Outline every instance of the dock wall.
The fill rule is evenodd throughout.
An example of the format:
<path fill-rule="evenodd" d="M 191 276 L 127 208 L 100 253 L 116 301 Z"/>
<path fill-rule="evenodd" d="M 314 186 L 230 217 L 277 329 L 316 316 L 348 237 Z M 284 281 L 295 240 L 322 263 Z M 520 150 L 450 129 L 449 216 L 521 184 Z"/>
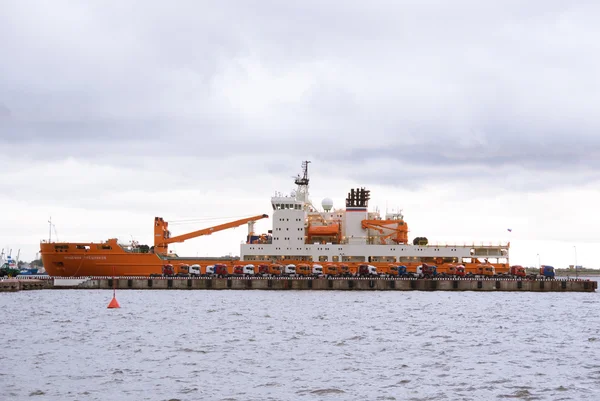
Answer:
<path fill-rule="evenodd" d="M 597 281 L 566 279 L 532 280 L 520 280 L 503 278 L 477 279 L 425 279 L 391 278 L 262 278 L 185 278 L 175 277 L 171 278 L 123 277 L 113 279 L 104 277 L 93 277 L 81 282 L 73 282 L 73 286 L 63 285 L 67 279 L 62 279 L 61 286 L 57 288 L 118 289 L 166 289 L 189 290 L 292 290 L 387 291 L 476 291 L 557 292 L 595 292 L 598 285 Z"/>
<path fill-rule="evenodd" d="M 0 281 L 0 292 L 14 292 L 24 290 L 44 289 L 48 289 L 53 288 L 53 281 L 46 279 L 28 279 L 24 280 L 18 279 L 4 279 Z"/>

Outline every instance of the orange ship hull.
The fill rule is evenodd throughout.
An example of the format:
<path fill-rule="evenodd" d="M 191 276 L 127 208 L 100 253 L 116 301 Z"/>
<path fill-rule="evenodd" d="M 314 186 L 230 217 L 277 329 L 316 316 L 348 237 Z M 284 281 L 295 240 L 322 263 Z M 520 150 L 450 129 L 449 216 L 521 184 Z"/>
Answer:
<path fill-rule="evenodd" d="M 41 243 L 41 256 L 44 267 L 50 276 L 67 277 L 96 276 L 146 276 L 153 274 L 161 274 L 164 264 L 194 264 L 207 265 L 219 263 L 232 264 L 239 259 L 226 257 L 222 258 L 185 258 L 162 256 L 152 253 L 136 253 L 128 252 L 114 241 L 110 240 L 106 243 L 101 244 L 79 243 Z"/>
<path fill-rule="evenodd" d="M 41 250 L 42 260 L 48 275 L 56 277 L 114 276 L 148 276 L 162 273 L 162 267 L 166 264 L 171 264 L 175 266 L 182 264 L 198 264 L 202 266 L 213 265 L 219 263 L 226 265 L 230 274 L 233 274 L 233 265 L 251 263 L 255 265 L 269 261 L 242 261 L 238 258 L 230 257 L 197 258 L 160 256 L 153 253 L 138 253 L 127 251 L 114 240 L 110 240 L 103 244 L 86 243 L 41 243 Z M 508 273 L 508 264 L 490 264 L 495 266 L 497 273 Z M 345 264 L 349 266 L 351 272 L 355 274 L 360 263 L 326 263 L 330 264 Z M 408 272 L 415 272 L 420 262 L 406 264 Z M 302 264 L 308 261 L 287 259 L 277 262 L 284 263 Z M 389 266 L 388 262 L 375 262 L 369 263 L 379 268 Z M 465 264 L 468 272 L 478 264 Z M 444 265 L 438 265 L 439 271 L 444 272 Z"/>

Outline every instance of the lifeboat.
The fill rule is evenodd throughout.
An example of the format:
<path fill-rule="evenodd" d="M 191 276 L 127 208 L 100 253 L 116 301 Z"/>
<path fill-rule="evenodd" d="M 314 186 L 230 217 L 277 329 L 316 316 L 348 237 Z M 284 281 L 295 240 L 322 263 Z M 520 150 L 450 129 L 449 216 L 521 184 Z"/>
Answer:
<path fill-rule="evenodd" d="M 308 227 L 307 232 L 309 236 L 336 236 L 340 233 L 339 224 L 330 224 L 332 225 L 316 226 L 312 225 Z"/>
<path fill-rule="evenodd" d="M 316 241 L 320 243 L 340 243 L 341 234 L 340 225 L 336 223 L 328 225 L 309 225 L 306 230 L 308 243 L 312 243 Z"/>

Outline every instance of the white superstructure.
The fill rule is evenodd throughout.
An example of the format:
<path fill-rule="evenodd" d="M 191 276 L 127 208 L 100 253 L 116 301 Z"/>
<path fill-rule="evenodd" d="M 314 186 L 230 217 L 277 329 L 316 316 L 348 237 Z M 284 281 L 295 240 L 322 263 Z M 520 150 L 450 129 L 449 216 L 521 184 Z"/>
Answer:
<path fill-rule="evenodd" d="M 290 261 L 323 262 L 363 262 L 368 263 L 379 262 L 404 264 L 430 260 L 436 263 L 458 263 L 478 260 L 501 263 L 508 263 L 508 245 L 470 246 L 460 245 L 417 245 L 408 243 L 408 227 L 401 213 L 391 213 L 382 218 L 378 212 L 368 212 L 369 191 L 363 188 L 351 189 L 346 199 L 345 209 L 335 209 L 330 198 L 324 199 L 322 203 L 324 211 L 318 211 L 311 202 L 308 195 L 308 162 L 303 162 L 303 175 L 296 178 L 297 190 L 289 196 L 278 194 L 271 198 L 273 213 L 273 223 L 272 230 L 268 235 L 254 236 L 253 228 L 249 228 L 248 243 L 241 245 L 241 259 L 245 261 L 260 261 L 286 263 Z"/>

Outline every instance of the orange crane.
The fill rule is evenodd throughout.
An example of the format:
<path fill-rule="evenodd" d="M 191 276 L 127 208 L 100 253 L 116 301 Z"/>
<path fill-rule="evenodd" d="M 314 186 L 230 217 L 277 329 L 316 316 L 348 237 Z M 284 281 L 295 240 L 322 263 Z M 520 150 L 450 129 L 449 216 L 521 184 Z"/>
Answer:
<path fill-rule="evenodd" d="M 168 223 L 162 217 L 155 217 L 154 236 L 154 253 L 161 254 L 168 254 L 168 244 L 174 243 L 183 242 L 189 239 L 211 234 L 220 231 L 235 227 L 269 217 L 267 216 L 269 215 L 263 214 L 226 223 L 219 225 L 172 237 L 170 232 L 168 229 Z"/>
<path fill-rule="evenodd" d="M 392 241 L 396 243 L 400 243 L 404 244 L 408 243 L 408 225 L 402 220 L 373 220 L 368 219 L 360 221 L 363 229 L 372 229 L 377 231 L 381 234 L 380 239 L 381 244 L 385 244 L 387 239 L 391 237 Z M 384 230 L 391 230 L 391 233 L 384 235 Z"/>
<path fill-rule="evenodd" d="M 372 229 L 378 231 L 381 235 L 380 240 L 381 244 L 385 244 L 385 239 L 383 238 L 384 230 L 378 226 L 370 223 L 370 220 L 362 220 L 362 228 L 365 229 Z"/>

